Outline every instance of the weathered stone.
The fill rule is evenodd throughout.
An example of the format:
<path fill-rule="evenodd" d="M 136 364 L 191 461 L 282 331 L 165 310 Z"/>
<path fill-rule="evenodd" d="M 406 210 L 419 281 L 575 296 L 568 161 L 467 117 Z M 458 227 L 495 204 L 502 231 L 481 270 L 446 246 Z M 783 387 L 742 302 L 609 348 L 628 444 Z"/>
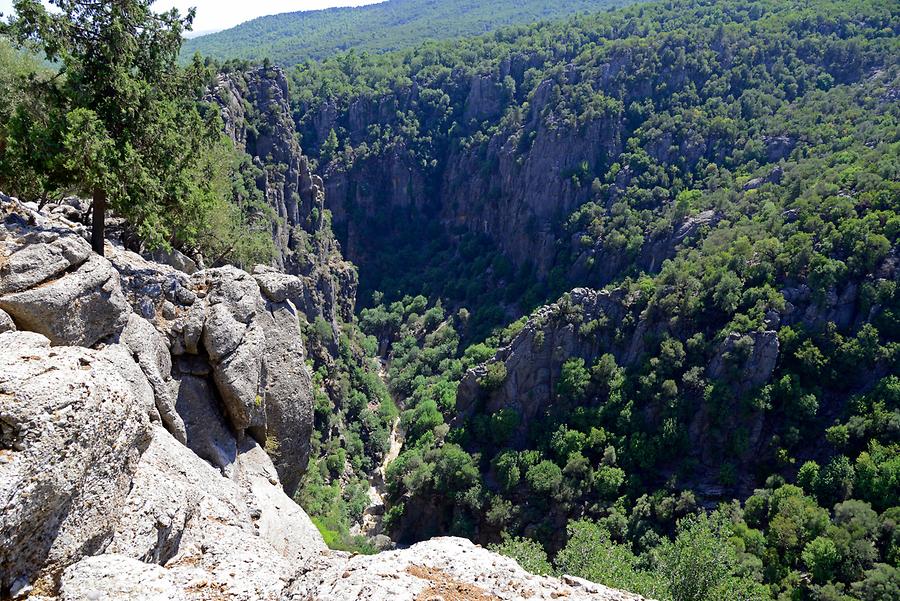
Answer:
<path fill-rule="evenodd" d="M 44 336 L 40 334 L 32 332 L 23 332 L 14 330 L 0 333 L 0 349 L 7 351 L 16 351 L 31 348 L 46 348 L 50 347 L 50 341 Z"/>
<path fill-rule="evenodd" d="M 266 335 L 260 327 L 254 326 L 246 330 L 241 342 L 232 353 L 225 357 L 221 362 L 213 363 L 213 377 L 232 426 L 239 432 L 252 428 L 265 430 L 266 418 L 262 384 L 264 356 Z"/>
<path fill-rule="evenodd" d="M 164 430 L 156 428 L 151 444 L 142 457 L 113 540 L 107 551 L 164 564 L 169 577 L 192 598 L 202 598 L 213 591 L 228 591 L 228 598 L 242 600 L 277 599 L 288 582 L 297 562 L 317 554 L 325 549 L 322 539 L 308 517 L 281 491 L 272 462 L 261 448 L 248 441 L 238 457 L 233 481 L 223 478 L 220 473 L 177 442 Z"/>
<path fill-rule="evenodd" d="M 214 390 L 210 386 L 206 379 L 190 375 L 182 375 L 177 383 L 177 411 L 183 419 L 187 434 L 187 446 L 200 457 L 208 461 L 229 477 L 232 472 L 232 466 L 237 455 L 237 444 L 235 436 L 219 409 Z"/>
<path fill-rule="evenodd" d="M 206 314 L 205 307 L 198 305 L 194 305 L 185 316 L 182 323 L 184 347 L 187 353 L 196 354 L 199 352 L 199 347 L 206 320 Z"/>
<path fill-rule="evenodd" d="M 228 267 L 202 272 L 209 282 L 208 309 L 202 335 L 203 345 L 210 358 L 215 381 L 231 423 L 238 433 L 253 427 L 264 432 L 265 424 L 265 408 L 263 396 L 263 368 L 266 334 L 261 327 L 258 316 L 264 309 L 258 286 L 252 276 L 232 267 Z"/>
<path fill-rule="evenodd" d="M 12 316 L 20 328 L 45 334 L 54 345 L 73 345 L 91 347 L 102 339 L 119 333 L 124 327 L 131 312 L 120 287 L 118 274 L 108 261 L 98 256 L 93 256 L 75 271 L 42 286 L 0 297 L 0 307 Z"/>
<path fill-rule="evenodd" d="M 170 353 L 164 337 L 149 322 L 132 313 L 120 337 L 120 341 L 131 351 L 153 389 L 156 407 L 164 424 L 175 437 L 183 444 L 187 441 L 184 422 L 177 412 L 175 399 L 172 394 L 172 365 Z"/>
<path fill-rule="evenodd" d="M 775 369 L 779 353 L 779 341 L 776 331 L 741 333 L 736 332 L 729 335 L 721 344 L 708 368 L 708 375 L 714 379 L 730 379 L 737 390 L 744 391 L 760 386 L 768 381 Z"/>
<path fill-rule="evenodd" d="M 300 278 L 273 270 L 269 268 L 261 268 L 259 265 L 254 271 L 254 277 L 266 298 L 272 302 L 279 303 L 289 300 L 295 301 L 304 296 L 304 283 Z"/>
<path fill-rule="evenodd" d="M 0 295 L 26 290 L 57 276 L 72 268 L 82 264 L 91 254 L 90 246 L 76 234 L 69 232 L 61 233 L 49 230 L 27 232 L 23 237 L 5 241 L 6 250 L 0 249 Z M 4 252 L 9 253 L 7 257 L 2 258 Z"/>
<path fill-rule="evenodd" d="M 16 581 L 49 583 L 62 569 L 86 555 L 101 552 L 112 535 L 115 517 L 123 504 L 142 450 L 149 441 L 149 414 L 152 394 L 145 379 L 141 391 L 124 374 L 141 373 L 120 346 L 103 352 L 71 347 L 51 348 L 44 344 L 30 345 L 34 338 L 19 332 L 1 335 L 14 344 L 0 344 L 0 422 L 2 433 L 0 452 L 7 460 L 0 464 L 0 541 L 0 589 L 9 587 Z"/>
<path fill-rule="evenodd" d="M 262 538 L 293 565 L 317 555 L 326 549 L 318 530 L 306 514 L 285 492 L 279 482 L 277 472 L 271 458 L 261 447 L 251 440 L 245 440 L 242 444 L 236 463 L 235 479 L 239 488 L 241 496 L 253 522 L 253 526 Z"/>
<path fill-rule="evenodd" d="M 513 560 L 490 552 L 464 539 L 452 538 L 438 538 L 415 545 L 408 549 L 368 556 L 333 553 L 318 559 L 289 589 L 285 598 L 294 601 L 306 601 L 310 599 L 365 599 L 369 601 L 414 601 L 446 598 L 485 599 L 565 599 L 569 601 L 640 601 L 641 597 L 570 577 L 563 580 L 530 575 Z"/>
<path fill-rule="evenodd" d="M 0 333 L 16 331 L 16 327 L 14 322 L 10 315 L 1 309 L 0 310 Z"/>
<path fill-rule="evenodd" d="M 187 597 L 172 581 L 165 570 L 159 566 L 145 563 L 122 555 L 107 554 L 91 557 L 87 557 L 67 569 L 62 578 L 60 592 L 60 601 L 184 601 Z"/>
<path fill-rule="evenodd" d="M 170 251 L 160 250 L 151 254 L 151 258 L 156 262 L 170 266 L 189 275 L 196 273 L 198 269 L 197 263 L 193 260 L 174 248 Z"/>
<path fill-rule="evenodd" d="M 278 449 L 272 457 L 286 492 L 293 495 L 305 470 L 309 455 L 309 445 L 313 423 L 313 397 L 312 382 L 304 361 L 305 353 L 301 338 L 297 334 L 300 328 L 295 308 L 288 302 L 276 304 L 270 302 L 261 324 L 266 333 L 264 354 L 265 360 L 264 392 L 267 446 Z"/>

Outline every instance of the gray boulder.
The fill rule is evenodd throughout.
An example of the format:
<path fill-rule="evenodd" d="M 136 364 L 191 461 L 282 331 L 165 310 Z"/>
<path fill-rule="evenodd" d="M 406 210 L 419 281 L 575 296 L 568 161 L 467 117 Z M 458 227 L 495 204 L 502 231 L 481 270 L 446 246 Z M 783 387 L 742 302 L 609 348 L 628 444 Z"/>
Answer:
<path fill-rule="evenodd" d="M 213 389 L 206 378 L 188 374 L 181 376 L 177 383 L 177 410 L 185 425 L 187 438 L 186 444 L 196 454 L 221 470 L 224 475 L 231 477 L 232 467 L 237 455 L 237 444 L 235 434 L 229 426 L 219 408 Z"/>
<path fill-rule="evenodd" d="M 0 333 L 15 331 L 17 329 L 13 320 L 10 315 L 1 309 L 0 310 Z"/>
<path fill-rule="evenodd" d="M 285 598 L 294 601 L 317 599 L 384 601 L 415 601 L 427 599 L 475 599 L 479 600 L 520 599 L 565 599 L 569 601 L 641 601 L 641 597 L 568 576 L 559 579 L 529 574 L 513 560 L 488 551 L 465 539 L 453 538 L 437 538 L 413 546 L 408 549 L 388 552 L 370 556 L 333 553 L 318 560 L 289 590 Z"/>
<path fill-rule="evenodd" d="M 282 492 L 270 459 L 259 446 L 247 441 L 236 461 L 233 480 L 227 479 L 160 428 L 155 428 L 150 446 L 142 456 L 113 538 L 106 551 L 163 565 L 172 581 L 191 598 L 204 599 L 227 590 L 227 598 L 247 601 L 278 598 L 290 579 L 297 564 L 326 550 L 321 537 L 307 515 Z"/>
<path fill-rule="evenodd" d="M 85 556 L 100 552 L 112 536 L 114 519 L 124 502 L 141 453 L 149 441 L 152 392 L 145 381 L 131 379 L 140 372 L 120 346 L 101 352 L 75 347 L 49 348 L 49 341 L 36 338 L 35 334 L 5 333 L 0 348 L 0 459 L 0 541 L 0 589 L 19 588 L 36 582 L 47 588 L 61 570 Z"/>
<path fill-rule="evenodd" d="M 186 350 L 198 347 L 193 336 L 202 321 L 201 345 L 208 355 L 214 381 L 230 425 L 239 437 L 247 430 L 270 451 L 286 491 L 293 494 L 307 465 L 313 421 L 312 381 L 304 363 L 305 351 L 299 332 L 300 324 L 296 308 L 290 300 L 264 302 L 257 280 L 242 271 L 230 267 L 200 272 L 208 289 L 206 314 L 201 318 L 195 305 L 182 324 Z M 201 441 L 195 437 L 202 456 L 219 455 L 221 437 L 214 432 L 211 440 Z M 184 402 L 196 411 L 205 411 L 196 403 L 191 403 L 197 387 L 191 384 Z M 285 281 L 296 282 L 297 278 L 286 276 Z M 273 293 L 276 298 L 282 298 L 280 293 Z"/>
<path fill-rule="evenodd" d="M 28 231 L 21 237 L 13 235 L 16 231 L 11 229 L 7 238 L 0 245 L 6 249 L 0 251 L 0 295 L 26 290 L 57 276 L 68 270 L 85 262 L 91 254 L 90 246 L 73 232 L 63 233 L 51 230 Z"/>
<path fill-rule="evenodd" d="M 199 269 L 197 263 L 192 259 L 176 249 L 170 251 L 160 250 L 151 254 L 151 258 L 158 263 L 170 266 L 189 275 L 196 273 Z"/>
<path fill-rule="evenodd" d="M 165 570 L 159 566 L 145 563 L 122 555 L 109 554 L 91 557 L 87 557 L 66 570 L 62 578 L 60 593 L 60 601 L 184 601 L 187 597 L 172 581 Z"/>
<path fill-rule="evenodd" d="M 263 360 L 265 348 L 265 333 L 261 326 L 259 316 L 264 310 L 257 283 L 250 275 L 232 267 L 203 271 L 209 288 L 208 301 L 209 305 L 202 334 L 202 342 L 210 359 L 216 384 L 233 427 L 240 433 L 252 427 L 265 432 L 265 408 L 262 395 Z"/>
<path fill-rule="evenodd" d="M 104 338 L 120 333 L 126 324 L 131 311 L 122 292 L 119 282 L 119 276 L 108 261 L 98 256 L 92 256 L 74 272 L 36 288 L 0 296 L 0 307 L 12 316 L 21 329 L 38 332 L 48 337 L 54 345 L 70 345 L 91 347 Z"/>
<path fill-rule="evenodd" d="M 184 421 L 178 413 L 175 399 L 172 393 L 173 383 L 171 376 L 172 363 L 167 341 L 157 329 L 144 319 L 132 313 L 120 337 L 120 342 L 129 349 L 152 387 L 154 393 L 156 407 L 164 424 L 180 443 L 186 444 L 187 440 Z"/>
<path fill-rule="evenodd" d="M 273 269 L 261 266 L 257 266 L 254 270 L 254 277 L 266 298 L 273 302 L 280 303 L 290 299 L 294 304 L 298 304 L 298 299 L 304 298 L 305 290 L 304 282 L 298 277 L 280 272 Z"/>
<path fill-rule="evenodd" d="M 313 385 L 304 361 L 305 353 L 301 338 L 297 334 L 300 327 L 296 310 L 290 302 L 269 303 L 261 321 L 266 333 L 265 346 L 264 398 L 266 413 L 266 441 L 284 488 L 289 495 L 293 495 L 307 466 L 314 418 L 313 411 Z"/>

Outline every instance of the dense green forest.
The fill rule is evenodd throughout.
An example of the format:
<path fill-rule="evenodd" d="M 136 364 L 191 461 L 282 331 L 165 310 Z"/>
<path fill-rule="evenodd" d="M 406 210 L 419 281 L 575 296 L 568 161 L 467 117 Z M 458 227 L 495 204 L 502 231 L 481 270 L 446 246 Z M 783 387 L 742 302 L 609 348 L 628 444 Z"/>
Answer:
<path fill-rule="evenodd" d="M 218 108 L 202 98 L 216 71 L 198 61 L 182 68 L 177 62 L 184 27 L 189 27 L 194 14 L 153 14 L 147 3 L 128 3 L 114 20 L 97 3 L 66 3 L 50 13 L 37 2 L 18 0 L 15 13 L 0 28 L 0 190 L 41 205 L 72 195 L 102 198 L 117 215 L 125 218 L 123 239 L 135 250 L 181 249 L 210 258 L 213 263 L 247 265 L 271 261 L 274 251 L 270 234 L 275 217 L 254 181 L 259 173 L 246 154 L 225 136 Z M 99 218 L 94 205 L 98 252 L 102 251 L 104 218 Z"/>
<path fill-rule="evenodd" d="M 277 64 L 291 66 L 309 60 L 319 60 L 347 50 L 382 52 L 415 46 L 427 40 L 440 40 L 480 34 L 508 25 L 537 21 L 627 4 L 629 0 L 568 0 L 555 2 L 550 0 L 496 0 L 492 2 L 477 0 L 390 0 L 369 6 L 288 13 L 258 18 L 228 30 L 187 40 L 182 55 L 189 58 L 196 52 L 219 59 L 270 60 Z"/>
<path fill-rule="evenodd" d="M 221 260 L 241 264 L 268 260 L 271 219 L 257 184 L 262 169 L 221 136 L 219 112 L 203 93 L 220 71 L 239 74 L 250 59 L 289 63 L 292 106 L 298 138 L 331 191 L 371 189 L 328 200 L 335 212 L 314 210 L 326 236 L 340 208 L 339 236 L 368 262 L 360 274 L 363 307 L 352 324 L 313 319 L 302 331 L 316 391 L 312 458 L 297 498 L 333 547 L 373 553 L 374 541 L 350 535 L 369 504 L 369 480 L 385 456 L 396 419 L 404 438 L 402 453 L 386 468 L 386 532 L 401 545 L 442 534 L 465 536 L 515 558 L 534 573 L 568 573 L 660 600 L 894 601 L 900 595 L 900 7 L 894 0 L 674 0 L 532 22 L 610 3 L 401 2 L 262 20 L 191 44 L 230 63 L 198 62 L 177 70 L 168 51 L 166 95 L 146 94 L 134 65 L 122 63 L 118 80 L 154 110 L 147 118 L 169 137 L 134 133 L 135 144 L 151 158 L 169 152 L 183 169 L 152 174 L 153 212 L 124 200 L 119 207 L 148 241 L 213 255 L 231 238 L 253 240 Z M 61 78 L 0 38 L 0 188 L 38 202 L 129 175 L 131 140 L 110 142 L 84 108 L 78 79 Z M 512 234 L 484 227 L 483 214 L 505 210 L 515 218 L 528 164 L 541 163 L 540 179 L 561 179 L 558 196 L 531 198 L 552 216 Z M 398 164 L 404 196 L 402 203 L 373 182 Z M 256 137 L 272 134 L 266 116 L 245 107 Z M 97 152 L 112 165 L 101 177 L 87 168 Z M 553 243 L 529 246 L 539 234 Z"/>
<path fill-rule="evenodd" d="M 496 545 L 536 571 L 562 570 L 662 599 L 894 599 L 900 592 L 898 511 L 900 506 L 897 245 L 900 236 L 898 10 L 893 2 L 863 0 L 852 2 L 673 2 L 642 5 L 561 23 L 514 27 L 485 36 L 382 55 L 347 54 L 296 68 L 293 92 L 299 131 L 328 178 L 350 171 L 370 158 L 403 152 L 436 178 L 453 151 L 488 158 L 495 139 L 526 157 L 538 123 L 575 137 L 599 119 L 620 125 L 621 149 L 608 158 L 589 157 L 569 175 L 589 199 L 553 224 L 558 237 L 551 277 L 541 279 L 462 233 L 451 247 L 399 242 L 379 281 L 391 284 L 360 316 L 360 329 L 388 348 L 388 385 L 401 410 L 405 450 L 388 469 L 389 528 L 402 541 L 449 532 Z M 472 74 L 488 74 L 509 90 L 498 119 L 463 120 Z M 399 99 L 414 85 L 418 96 L 391 120 L 362 130 L 342 126 L 359 99 Z M 549 370 L 552 385 L 529 411 L 517 382 L 529 371 Z M 668 260 L 641 267 L 641 251 L 688 225 Z M 487 336 L 472 315 L 488 310 L 497 322 L 512 311 L 525 316 Z M 313 124 L 324 105 L 338 110 L 337 126 L 324 133 Z M 592 267 L 612 256 L 622 262 L 612 275 Z M 329 475 L 335 482 L 340 473 L 338 456 Z M 606 291 L 561 293 L 580 286 Z M 684 563 L 684 548 L 693 548 L 694 562 Z"/>

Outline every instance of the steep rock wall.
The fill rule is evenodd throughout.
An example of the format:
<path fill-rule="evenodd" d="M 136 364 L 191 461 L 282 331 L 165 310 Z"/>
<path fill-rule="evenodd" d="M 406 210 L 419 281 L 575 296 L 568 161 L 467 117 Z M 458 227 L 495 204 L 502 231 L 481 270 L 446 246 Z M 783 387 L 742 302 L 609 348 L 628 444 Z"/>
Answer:
<path fill-rule="evenodd" d="M 284 272 L 304 278 L 307 282 L 307 299 L 300 307 L 310 320 L 320 316 L 336 325 L 338 320 L 351 321 L 354 309 L 357 281 L 356 269 L 342 257 L 340 247 L 333 235 L 325 206 L 325 187 L 320 177 L 312 173 L 308 158 L 303 154 L 297 139 L 289 105 L 287 81 L 283 71 L 277 67 L 261 67 L 219 76 L 209 98 L 220 105 L 227 135 L 250 156 L 263 173 L 262 179 L 256 183 L 265 192 L 266 200 L 278 217 L 273 233 L 276 249 L 275 267 Z"/>

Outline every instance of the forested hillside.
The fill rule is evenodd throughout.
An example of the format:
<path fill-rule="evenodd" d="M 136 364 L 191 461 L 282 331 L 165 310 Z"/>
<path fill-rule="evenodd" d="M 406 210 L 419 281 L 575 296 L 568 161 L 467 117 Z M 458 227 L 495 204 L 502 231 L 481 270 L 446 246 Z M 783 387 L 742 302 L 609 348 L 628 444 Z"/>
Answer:
<path fill-rule="evenodd" d="M 462 536 L 515 558 L 534 574 L 570 574 L 663 601 L 895 601 L 900 595 L 900 5 L 894 0 L 675 0 L 614 6 L 606 2 L 393 2 L 262 20 L 195 42 L 215 59 L 177 66 L 181 27 L 191 20 L 173 13 L 155 22 L 142 0 L 128 0 L 136 21 L 105 28 L 103 6 L 86 0 L 80 5 L 130 52 L 93 60 L 111 47 L 102 37 L 71 49 L 67 22 L 25 1 L 31 27 L 5 28 L 8 38 L 62 53 L 70 70 L 58 73 L 0 41 L 0 187 L 76 222 L 95 224 L 81 201 L 63 197 L 111 191 L 110 237 L 136 251 L 177 250 L 212 265 L 242 264 L 252 295 L 235 289 L 226 298 L 204 283 L 176 307 L 134 296 L 134 307 L 172 335 L 172 378 L 206 378 L 213 415 L 237 395 L 248 418 L 234 422 L 254 436 L 331 547 L 364 553 L 448 534 Z M 304 402 L 303 437 L 266 437 L 268 378 L 282 382 L 281 368 L 303 381 L 302 391 L 284 397 Z M 224 360 L 212 333 L 221 325 L 249 351 Z M 138 44 L 144 24 L 167 23 L 152 46 Z M 282 330 L 266 326 L 276 305 L 290 313 Z M 242 299 L 266 296 L 265 309 L 244 311 Z M 195 324 L 191 303 L 219 316 Z M 253 510 L 254 527 L 268 535 L 272 522 Z M 36 219 L 12 217 L 9 228 L 32 228 Z M 164 294 L 162 287 L 140 285 L 137 295 Z M 140 284 L 141 270 L 126 270 L 128 286 Z M 29 257 L 9 264 L 41 270 Z M 232 303 L 237 318 L 217 315 Z M 285 415 L 272 403 L 272 423 Z"/>
<path fill-rule="evenodd" d="M 381 52 L 413 47 L 427 40 L 440 40 L 480 34 L 508 25 L 562 17 L 627 4 L 635 0 L 495 0 L 491 3 L 480 0 L 389 0 L 375 4 L 354 8 L 344 8 L 286 13 L 258 18 L 228 30 L 187 40 L 182 55 L 188 59 L 196 52 L 219 59 L 270 60 L 277 64 L 291 66 L 309 60 L 319 60 L 347 50 Z"/>
<path fill-rule="evenodd" d="M 352 53 L 295 68 L 293 76 L 295 115 L 304 145 L 317 156 L 336 230 L 350 258 L 359 264 L 363 291 L 380 290 L 359 320 L 388 359 L 388 384 L 400 407 L 405 449 L 387 471 L 389 532 L 404 542 L 447 532 L 495 543 L 536 570 L 560 569 L 663 599 L 891 599 L 898 593 L 900 405 L 898 401 L 898 237 L 900 233 L 898 7 L 890 1 L 861 0 L 852 2 L 676 2 L 642 5 L 556 24 L 524 25 L 456 43 L 430 43 L 404 52 L 364 56 Z M 678 564 L 679 549 L 694 548 L 696 564 Z M 322 478 L 338 479 L 341 470 L 320 470 Z"/>

